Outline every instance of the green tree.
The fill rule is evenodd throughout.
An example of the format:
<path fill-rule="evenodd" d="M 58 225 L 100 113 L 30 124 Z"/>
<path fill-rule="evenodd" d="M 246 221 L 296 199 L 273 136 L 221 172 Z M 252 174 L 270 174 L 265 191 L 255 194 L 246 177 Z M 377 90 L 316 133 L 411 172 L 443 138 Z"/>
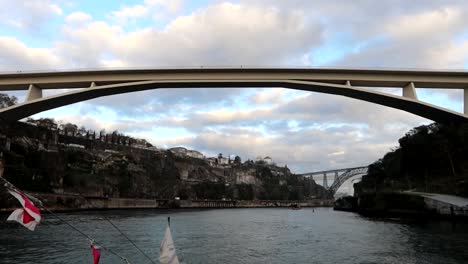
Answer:
<path fill-rule="evenodd" d="M 38 119 L 28 118 L 27 121 L 28 123 L 32 123 L 37 125 L 37 126 L 46 128 L 55 130 L 56 128 L 57 130 L 57 122 L 52 118 L 42 118 Z"/>
<path fill-rule="evenodd" d="M 6 95 L 8 94 L 0 93 L 0 108 L 3 108 L 11 106 L 17 104 L 17 98 L 14 96 L 10 96 Z"/>
<path fill-rule="evenodd" d="M 63 130 L 65 131 L 65 135 L 68 135 L 75 136 L 75 135 L 78 130 L 78 126 L 74 124 L 70 123 L 67 123 L 63 125 Z"/>
<path fill-rule="evenodd" d="M 82 126 L 78 129 L 77 134 L 80 136 L 85 136 L 87 134 L 87 130 L 86 130 L 85 126 Z"/>

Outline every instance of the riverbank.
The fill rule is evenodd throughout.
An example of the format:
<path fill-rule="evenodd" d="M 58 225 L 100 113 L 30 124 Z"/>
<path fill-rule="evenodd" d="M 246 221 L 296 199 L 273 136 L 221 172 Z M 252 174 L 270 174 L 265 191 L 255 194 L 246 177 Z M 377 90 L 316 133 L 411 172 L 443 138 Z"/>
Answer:
<path fill-rule="evenodd" d="M 468 221 L 468 199 L 456 196 L 427 193 L 397 192 L 391 192 L 387 193 L 383 193 L 362 195 L 357 197 L 342 197 L 336 200 L 334 204 L 334 210 L 355 212 L 367 217 L 402 218 L 425 219 L 455 219 Z"/>
<path fill-rule="evenodd" d="M 306 200 L 197 200 L 153 199 L 112 198 L 92 197 L 85 197 L 80 195 L 68 194 L 31 193 L 30 193 L 33 196 L 41 200 L 46 208 L 55 211 L 69 211 L 92 210 L 119 209 L 163 209 L 168 208 L 172 209 L 179 208 L 255 208 L 286 207 L 297 206 L 304 207 L 333 207 L 333 200 L 318 199 Z M 2 208 L 0 211 L 11 211 L 13 208 Z"/>

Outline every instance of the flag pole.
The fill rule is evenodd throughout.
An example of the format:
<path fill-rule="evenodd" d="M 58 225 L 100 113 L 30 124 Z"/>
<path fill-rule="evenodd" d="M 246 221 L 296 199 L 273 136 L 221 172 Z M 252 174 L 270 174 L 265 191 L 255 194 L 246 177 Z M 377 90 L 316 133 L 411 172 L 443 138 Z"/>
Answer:
<path fill-rule="evenodd" d="M 4 187 L 12 189 L 15 191 L 22 193 L 28 198 L 34 202 L 38 204 L 38 206 L 45 210 L 52 215 L 85 237 L 90 241 L 96 242 L 95 241 L 95 240 L 90 237 L 74 226 L 44 206 L 41 200 L 31 195 L 26 192 L 23 192 L 20 190 L 6 179 L 3 176 L 4 171 L 4 167 L 3 152 L 0 152 L 0 185 L 1 187 L 1 182 L 3 182 Z M 131 264 L 129 260 L 115 252 L 111 249 L 105 247 L 101 245 L 101 248 L 120 258 L 126 262 L 127 264 Z M 152 263 L 154 263 L 153 260 Z"/>

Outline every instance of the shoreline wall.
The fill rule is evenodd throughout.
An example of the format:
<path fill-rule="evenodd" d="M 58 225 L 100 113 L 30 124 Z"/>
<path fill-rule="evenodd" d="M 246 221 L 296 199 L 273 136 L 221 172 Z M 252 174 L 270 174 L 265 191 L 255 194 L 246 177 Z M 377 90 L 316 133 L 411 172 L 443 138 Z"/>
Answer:
<path fill-rule="evenodd" d="M 424 197 L 424 201 L 429 211 L 430 210 L 431 210 L 439 215 L 445 216 L 456 217 L 464 217 L 468 218 L 468 205 L 466 206 L 459 206 L 427 197 Z"/>
<path fill-rule="evenodd" d="M 398 218 L 427 219 L 461 219 L 468 220 L 468 205 L 459 205 L 438 200 L 434 198 L 428 197 L 422 195 L 405 193 L 380 193 L 376 195 L 361 195 L 361 197 L 341 197 L 335 201 L 334 210 L 354 212 L 367 217 Z"/>
<path fill-rule="evenodd" d="M 41 200 L 45 207 L 54 211 L 60 211 L 114 209 L 160 209 L 193 208 L 259 208 L 290 207 L 293 205 L 298 205 L 302 207 L 333 207 L 333 200 L 318 199 L 297 201 L 279 200 L 186 200 L 152 199 L 113 198 L 87 197 L 70 194 L 66 195 L 60 194 L 36 193 L 28 193 Z M 10 211 L 14 208 L 2 208 L 0 211 Z"/>
<path fill-rule="evenodd" d="M 311 200 L 248 200 L 206 200 L 201 201 L 197 200 L 192 201 L 188 200 L 180 201 L 180 208 L 256 208 L 279 207 L 290 207 L 294 205 L 297 205 L 301 207 L 333 207 L 333 200 L 317 199 Z"/>

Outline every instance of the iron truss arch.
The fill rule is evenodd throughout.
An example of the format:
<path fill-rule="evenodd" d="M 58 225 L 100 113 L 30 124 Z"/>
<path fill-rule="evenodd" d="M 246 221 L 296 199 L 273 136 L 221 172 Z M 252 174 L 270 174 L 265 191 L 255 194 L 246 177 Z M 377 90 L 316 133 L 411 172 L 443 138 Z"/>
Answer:
<path fill-rule="evenodd" d="M 364 166 L 366 167 L 360 167 L 348 169 L 337 177 L 332 184 L 329 189 L 330 192 L 334 195 L 342 185 L 345 182 L 355 176 L 360 175 L 367 174 L 368 170 L 368 166 Z"/>
<path fill-rule="evenodd" d="M 299 176 L 306 177 L 312 177 L 316 176 L 322 177 L 323 181 L 323 187 L 329 191 L 330 191 L 332 195 L 335 195 L 339 188 L 348 180 L 355 176 L 359 175 L 363 175 L 368 173 L 368 166 L 362 166 L 360 167 L 348 168 L 333 170 L 322 171 L 314 172 L 299 174 Z M 334 180 L 330 188 L 327 184 L 328 180 L 326 175 L 331 173 L 335 174 L 334 175 Z"/>

